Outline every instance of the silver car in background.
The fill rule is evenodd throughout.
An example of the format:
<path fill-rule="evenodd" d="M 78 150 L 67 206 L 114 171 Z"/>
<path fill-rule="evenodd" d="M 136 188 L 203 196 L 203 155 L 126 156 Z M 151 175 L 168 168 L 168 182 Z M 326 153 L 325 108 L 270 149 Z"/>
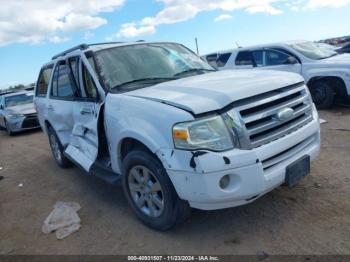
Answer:
<path fill-rule="evenodd" d="M 38 122 L 36 110 L 35 111 L 33 100 L 34 92 L 17 92 L 0 96 L 0 127 L 5 128 L 9 135 L 11 135 L 16 132 L 37 128 L 41 127 Z"/>

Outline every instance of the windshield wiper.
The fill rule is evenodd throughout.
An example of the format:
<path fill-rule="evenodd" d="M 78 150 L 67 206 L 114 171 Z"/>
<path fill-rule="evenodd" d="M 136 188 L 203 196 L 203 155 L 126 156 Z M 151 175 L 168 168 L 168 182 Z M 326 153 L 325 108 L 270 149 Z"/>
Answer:
<path fill-rule="evenodd" d="M 191 68 L 193 69 L 189 69 L 178 73 L 174 75 L 175 77 L 180 76 L 186 74 L 195 73 L 199 72 L 198 73 L 204 74 L 204 72 L 213 72 L 218 70 L 212 69 L 196 68 Z"/>
<path fill-rule="evenodd" d="M 147 84 L 152 83 L 152 84 L 164 82 L 179 79 L 176 77 L 148 77 L 150 78 L 146 78 L 136 79 L 131 81 L 125 82 L 115 86 L 112 88 L 110 89 L 119 89 L 128 86 L 140 83 L 141 84 Z"/>

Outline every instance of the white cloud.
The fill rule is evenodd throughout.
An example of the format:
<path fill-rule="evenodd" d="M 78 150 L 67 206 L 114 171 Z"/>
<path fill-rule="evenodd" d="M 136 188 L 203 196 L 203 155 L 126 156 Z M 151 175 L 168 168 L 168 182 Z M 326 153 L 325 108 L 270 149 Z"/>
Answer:
<path fill-rule="evenodd" d="M 346 5 L 350 4 L 350 0 L 309 0 L 306 6 L 307 9 L 316 9 L 322 7 L 333 7 L 337 8 L 342 7 Z"/>
<path fill-rule="evenodd" d="M 156 0 L 164 4 L 164 9 L 152 17 L 144 17 L 141 21 L 123 24 L 119 32 L 114 36 L 121 37 L 134 37 L 142 35 L 151 34 L 155 33 L 157 25 L 172 24 L 186 21 L 195 18 L 199 12 L 216 10 L 229 11 L 242 9 L 250 13 L 267 13 L 273 15 L 282 13 L 282 11 L 271 5 L 282 0 L 218 0 L 214 1 L 210 0 Z"/>
<path fill-rule="evenodd" d="M 67 32 L 74 32 L 79 31 L 83 29 L 94 29 L 99 27 L 107 23 L 107 20 L 103 18 L 99 17 L 95 17 L 87 15 L 77 14 L 70 14 L 65 17 L 65 21 L 61 23 L 59 27 L 62 31 Z"/>
<path fill-rule="evenodd" d="M 230 20 L 234 17 L 231 15 L 227 14 L 223 14 L 218 16 L 214 19 L 214 22 L 218 22 L 226 20 Z"/>
<path fill-rule="evenodd" d="M 134 37 L 142 35 L 149 35 L 155 33 L 155 27 L 151 25 L 149 26 L 144 26 L 136 27 L 136 24 L 132 23 L 126 23 L 128 24 L 123 24 L 122 27 L 117 35 L 117 37 L 126 37 L 126 38 L 130 37 Z"/>
<path fill-rule="evenodd" d="M 68 0 L 64 1 L 58 0 L 18 0 L 14 1 L 0 0 L 0 46 L 15 43 L 39 43 L 44 41 L 59 42 L 67 36 L 59 37 L 58 34 L 95 29 L 100 26 L 107 23 L 105 19 L 97 15 L 103 12 L 110 12 L 115 10 L 124 4 L 124 0 Z"/>
<path fill-rule="evenodd" d="M 341 7 L 350 4 L 350 0 L 156 0 L 164 5 L 164 8 L 154 16 L 144 18 L 139 21 L 134 21 L 131 23 L 127 23 L 122 25 L 118 33 L 112 36 L 111 38 L 127 37 L 135 37 L 145 35 L 154 34 L 158 26 L 168 24 L 172 24 L 186 21 L 195 18 L 198 13 L 219 10 L 229 12 L 237 10 L 242 10 L 250 14 L 263 13 L 270 15 L 278 15 L 282 14 L 284 9 L 296 11 L 311 9 L 316 9 L 322 7 Z M 221 20 L 220 16 L 215 19 L 216 22 Z M 225 15 L 223 19 L 228 18 L 229 17 Z"/>
<path fill-rule="evenodd" d="M 52 36 L 53 37 L 49 37 L 48 40 L 49 42 L 54 43 L 61 43 L 66 42 L 70 40 L 68 37 Z"/>

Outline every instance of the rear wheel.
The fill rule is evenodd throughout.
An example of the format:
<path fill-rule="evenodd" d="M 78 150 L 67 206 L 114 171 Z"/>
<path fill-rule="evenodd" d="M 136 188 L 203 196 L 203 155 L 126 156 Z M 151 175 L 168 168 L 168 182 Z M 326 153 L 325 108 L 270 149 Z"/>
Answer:
<path fill-rule="evenodd" d="M 315 104 L 318 109 L 325 109 L 330 107 L 334 104 L 335 93 L 333 89 L 330 84 L 326 81 L 323 81 L 319 80 L 311 85 L 310 87 L 310 91 L 312 96 L 312 98 Z"/>
<path fill-rule="evenodd" d="M 123 173 L 122 180 L 124 191 L 129 203 L 137 217 L 145 224 L 150 227 L 157 230 L 166 230 L 183 221 L 190 215 L 190 209 L 189 204 L 179 198 L 164 168 L 157 158 L 147 151 L 141 150 L 134 150 L 127 154 L 123 162 Z"/>
<path fill-rule="evenodd" d="M 48 130 L 49 141 L 51 149 L 53 155 L 55 160 L 60 167 L 65 168 L 72 166 L 72 163 L 65 157 L 63 147 L 60 142 L 55 132 L 52 127 L 49 127 Z"/>

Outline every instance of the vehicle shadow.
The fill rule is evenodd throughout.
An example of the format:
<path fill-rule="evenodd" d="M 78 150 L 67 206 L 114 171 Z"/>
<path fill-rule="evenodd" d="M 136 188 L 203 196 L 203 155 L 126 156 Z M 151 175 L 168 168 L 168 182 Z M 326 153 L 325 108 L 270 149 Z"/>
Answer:
<path fill-rule="evenodd" d="M 24 136 L 35 133 L 42 132 L 42 131 L 41 127 L 38 127 L 38 128 L 27 130 L 16 132 L 14 133 L 10 136 L 8 137 L 14 138 L 22 136 Z M 0 133 L 1 131 L 5 133 L 6 133 L 6 129 L 2 128 L 0 128 Z"/>

